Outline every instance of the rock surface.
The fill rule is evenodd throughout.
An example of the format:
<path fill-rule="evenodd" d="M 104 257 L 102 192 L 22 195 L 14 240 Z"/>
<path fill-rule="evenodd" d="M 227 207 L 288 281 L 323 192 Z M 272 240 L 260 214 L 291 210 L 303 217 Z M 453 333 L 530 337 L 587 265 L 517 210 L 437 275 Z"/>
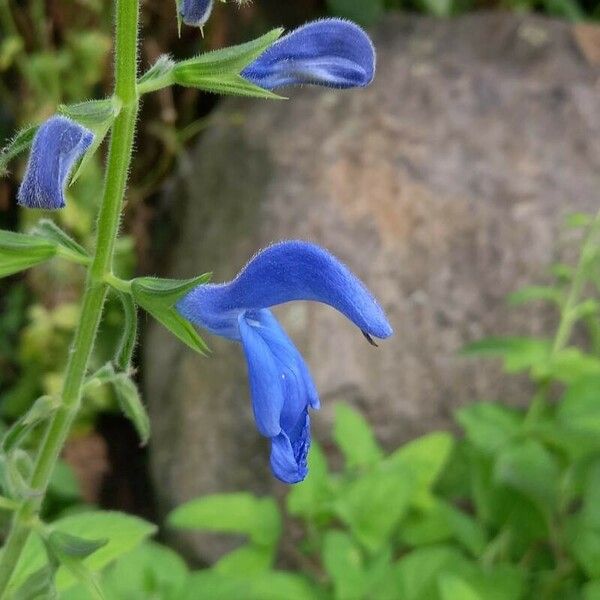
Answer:
<path fill-rule="evenodd" d="M 346 261 L 380 299 L 397 333 L 375 350 L 337 312 L 320 305 L 296 303 L 277 310 L 285 326 L 305 354 L 321 394 L 323 410 L 312 418 L 317 440 L 330 440 L 332 410 L 337 401 L 351 402 L 367 415 L 384 446 L 391 447 L 424 431 L 450 426 L 453 409 L 481 397 L 517 402 L 527 399 L 527 383 L 503 378 L 498 368 L 456 355 L 465 343 L 489 334 L 538 332 L 552 325 L 552 316 L 528 309 L 507 309 L 505 295 L 527 283 L 540 282 L 547 267 L 565 251 L 560 225 L 567 212 L 596 208 L 600 186 L 600 70 L 584 59 L 569 25 L 539 18 L 482 13 L 449 21 L 391 14 L 373 33 L 379 56 L 376 84 L 361 91 L 289 90 L 290 102 L 225 102 L 214 115 L 214 123 L 194 150 L 182 159 L 180 172 L 165 194 L 165 209 L 175 218 L 179 234 L 171 245 L 169 276 L 190 276 L 211 269 L 216 281 L 229 280 L 254 252 L 275 239 L 306 238 L 322 244 Z M 257 435 L 253 424 L 243 358 L 239 346 L 211 337 L 212 359 L 200 359 L 158 327 L 151 325 L 145 343 L 145 389 L 153 420 L 152 467 L 163 510 L 205 493 L 248 489 L 264 493 L 278 488 L 268 473 L 268 443 Z M 198 557 L 212 560 L 223 547 L 196 536 L 188 540 Z"/>

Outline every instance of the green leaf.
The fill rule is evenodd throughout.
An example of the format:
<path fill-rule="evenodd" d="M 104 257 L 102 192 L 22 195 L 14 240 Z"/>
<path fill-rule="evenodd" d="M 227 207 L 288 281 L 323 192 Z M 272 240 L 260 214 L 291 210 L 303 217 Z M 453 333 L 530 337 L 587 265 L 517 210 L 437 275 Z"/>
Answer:
<path fill-rule="evenodd" d="M 197 89 L 216 94 L 229 95 L 267 99 L 281 100 L 286 98 L 251 83 L 238 74 L 208 75 L 197 72 L 195 68 L 188 68 L 175 69 L 174 74 L 175 82 L 180 85 Z"/>
<path fill-rule="evenodd" d="M 495 465 L 494 475 L 496 480 L 517 490 L 529 498 L 547 515 L 557 506 L 560 471 L 555 459 L 543 445 L 533 440 L 526 440 L 519 443 L 515 443 L 501 452 Z"/>
<path fill-rule="evenodd" d="M 459 424 L 465 429 L 466 437 L 475 447 L 484 452 L 492 455 L 511 442 L 520 432 L 522 425 L 522 415 L 516 410 L 494 403 L 481 402 L 465 406 L 457 410 L 456 417 Z"/>
<path fill-rule="evenodd" d="M 168 600 L 177 600 L 181 598 L 187 585 L 188 569 L 183 559 L 171 549 L 153 542 L 145 542 L 130 552 L 118 559 L 115 564 L 105 571 L 102 581 L 102 586 L 110 600 L 135 598 L 142 600 L 153 598 Z"/>
<path fill-rule="evenodd" d="M 223 76 L 230 76 L 237 75 L 246 67 L 262 54 L 268 48 L 279 39 L 283 32 L 283 28 L 276 28 L 256 39 L 239 45 L 224 48 L 205 53 L 184 61 L 177 63 L 174 68 L 175 81 L 180 84 L 182 79 L 188 82 L 182 85 L 187 85 L 191 82 L 200 82 L 207 78 L 217 80 Z"/>
<path fill-rule="evenodd" d="M 449 546 L 433 546 L 415 550 L 401 558 L 396 567 L 397 577 L 396 597 L 405 600 L 424 600 L 437 597 L 437 582 L 439 575 L 445 572 L 456 572 L 466 561 L 459 551 Z"/>
<path fill-rule="evenodd" d="M 467 356 L 493 356 L 503 358 L 505 370 L 510 373 L 515 373 L 540 365 L 545 366 L 550 355 L 551 343 L 547 340 L 535 338 L 515 337 L 489 337 L 466 346 L 463 350 L 463 354 Z"/>
<path fill-rule="evenodd" d="M 140 94 L 147 93 L 167 86 L 173 84 L 173 70 L 176 64 L 169 55 L 161 55 L 148 71 L 146 71 L 138 81 L 138 89 Z"/>
<path fill-rule="evenodd" d="M 48 537 L 47 542 L 50 547 L 57 553 L 66 555 L 75 558 L 86 558 L 104 546 L 108 543 L 108 539 L 90 540 L 59 531 L 52 531 Z"/>
<path fill-rule="evenodd" d="M 600 579 L 595 579 L 597 580 L 590 581 L 583 586 L 583 600 L 600 600 Z"/>
<path fill-rule="evenodd" d="M 480 595 L 466 582 L 462 578 L 449 574 L 445 574 L 440 577 L 438 584 L 439 586 L 441 600 L 487 600 Z"/>
<path fill-rule="evenodd" d="M 334 509 L 339 518 L 349 527 L 354 537 L 370 552 L 377 552 L 388 542 L 401 519 L 406 513 L 417 488 L 414 474 L 409 467 L 399 464 L 383 465 L 352 482 L 342 490 L 334 505 Z M 394 503 L 389 503 L 392 497 Z"/>
<path fill-rule="evenodd" d="M 146 296 L 151 297 L 169 305 L 173 305 L 183 296 L 194 288 L 209 282 L 212 275 L 211 273 L 206 273 L 197 277 L 185 280 L 155 278 L 153 277 L 145 277 L 137 278 L 132 280 L 132 290 L 135 296 Z"/>
<path fill-rule="evenodd" d="M 30 456 L 23 450 L 16 448 L 9 454 L 0 457 L 2 461 L 2 468 L 7 491 L 10 497 L 14 499 L 24 500 L 25 499 L 29 500 L 39 495 L 39 490 L 34 490 L 28 483 L 30 477 L 33 469 L 33 463 Z"/>
<path fill-rule="evenodd" d="M 281 532 L 281 518 L 276 502 L 271 498 L 258 498 L 249 493 L 241 492 L 240 493 L 209 495 L 190 501 L 178 507 L 168 515 L 168 522 L 172 527 L 229 533 L 246 534 L 255 544 L 271 547 L 277 545 Z"/>
<path fill-rule="evenodd" d="M 600 579 L 600 529 L 590 527 L 583 518 L 576 515 L 567 518 L 565 525 L 566 536 L 568 547 L 578 563 L 585 573 L 590 579 Z"/>
<path fill-rule="evenodd" d="M 137 308 L 131 295 L 119 292 L 117 294 L 122 304 L 124 321 L 123 326 L 123 332 L 119 344 L 115 358 L 115 362 L 119 369 L 125 372 L 130 370 L 133 355 L 137 341 L 138 321 Z"/>
<path fill-rule="evenodd" d="M 584 353 L 579 348 L 569 347 L 556 352 L 546 364 L 541 363 L 533 368 L 532 372 L 534 377 L 542 379 L 551 377 L 565 384 L 571 384 L 585 377 L 592 376 L 600 376 L 600 360 L 594 356 Z"/>
<path fill-rule="evenodd" d="M 109 540 L 107 544 L 96 551 L 83 561 L 83 565 L 92 572 L 98 572 L 119 557 L 134 549 L 145 539 L 156 532 L 156 527 L 150 523 L 139 518 L 117 512 L 103 511 L 90 511 L 72 515 L 59 519 L 52 524 L 52 531 L 57 531 L 90 540 L 105 538 Z M 19 585 L 32 573 L 44 565 L 46 560 L 46 554 L 44 546 L 38 537 L 30 536 L 18 564 L 14 577 L 14 584 Z M 75 576 L 63 568 L 57 571 L 56 584 L 59 591 L 67 589 L 76 582 Z"/>
<path fill-rule="evenodd" d="M 30 575 L 25 581 L 11 596 L 11 600 L 53 600 L 58 597 L 54 583 L 54 575 L 56 568 L 50 564 L 42 567 Z"/>
<path fill-rule="evenodd" d="M 92 100 L 70 105 L 59 105 L 58 112 L 62 115 L 71 119 L 88 128 L 93 129 L 99 125 L 103 125 L 108 121 L 112 121 L 118 115 L 117 104 L 111 97 L 110 99 Z"/>
<path fill-rule="evenodd" d="M 377 464 L 382 459 L 383 454 L 368 423 L 356 410 L 345 404 L 338 404 L 335 409 L 335 418 L 333 436 L 345 459 L 347 468 L 363 468 Z"/>
<path fill-rule="evenodd" d="M 279 571 L 273 571 L 263 574 L 256 574 L 251 577 L 237 577 L 216 573 L 215 571 L 206 569 L 192 574 L 186 587 L 186 593 L 176 600 L 196 600 L 200 598 L 214 600 L 326 600 L 327 596 L 301 575 Z"/>
<path fill-rule="evenodd" d="M 77 181 L 79 177 L 102 143 L 111 127 L 121 108 L 119 101 L 115 98 L 96 100 L 88 101 L 72 105 L 63 105 L 59 107 L 59 112 L 65 116 L 69 117 L 83 125 L 93 132 L 94 136 L 93 142 L 85 153 L 76 171 L 70 179 L 71 185 Z"/>
<path fill-rule="evenodd" d="M 396 467 L 408 469 L 412 475 L 415 499 L 427 494 L 439 476 L 451 455 L 454 445 L 454 438 L 449 432 L 434 432 L 409 442 L 397 450 L 383 461 L 384 466 Z"/>
<path fill-rule="evenodd" d="M 131 289 L 135 301 L 164 326 L 192 349 L 203 355 L 207 354 L 208 350 L 207 346 L 191 323 L 182 317 L 173 306 L 178 299 L 193 288 L 207 282 L 210 277 L 209 273 L 196 278 L 183 281 L 152 278 L 140 278 L 132 280 Z"/>
<path fill-rule="evenodd" d="M 53 242 L 57 243 L 65 249 L 88 260 L 89 256 L 85 249 L 65 232 L 53 221 L 49 219 L 41 219 L 36 225 L 33 230 L 32 233 Z"/>
<path fill-rule="evenodd" d="M 559 404 L 556 415 L 557 422 L 562 426 L 570 429 L 588 432 L 593 435 L 600 436 L 600 376 L 592 376 L 579 379 L 568 388 Z"/>
<path fill-rule="evenodd" d="M 317 442 L 313 440 L 308 459 L 309 474 L 304 481 L 291 487 L 286 499 L 288 512 L 292 515 L 304 517 L 309 520 L 313 520 L 321 518 L 331 516 L 332 484 L 330 478 L 325 454 Z"/>
<path fill-rule="evenodd" d="M 3 438 L 1 447 L 3 452 L 8 453 L 20 445 L 33 428 L 50 417 L 57 409 L 59 405 L 59 401 L 54 397 L 50 396 L 42 396 L 36 400 L 29 410 L 19 419 L 12 425 Z"/>
<path fill-rule="evenodd" d="M 434 499 L 430 505 L 422 508 L 408 515 L 402 523 L 400 530 L 400 540 L 409 546 L 419 546 L 455 540 L 475 557 L 480 556 L 486 546 L 487 538 L 484 530 L 474 518 L 441 499 Z"/>
<path fill-rule="evenodd" d="M 10 161 L 28 149 L 31 145 L 39 127 L 39 125 L 32 125 L 20 130 L 2 150 L 0 153 L 0 177 L 5 175 L 7 171 L 6 167 Z"/>
<path fill-rule="evenodd" d="M 365 578 L 363 559 L 360 549 L 355 546 L 351 538 L 345 533 L 333 529 L 325 533 L 322 556 L 323 564 L 333 583 L 335 600 L 345 600 L 353 598 L 362 598 L 364 594 Z"/>
<path fill-rule="evenodd" d="M 115 371 L 114 366 L 112 362 L 108 362 L 91 375 L 86 378 L 83 388 L 83 392 L 84 394 L 95 388 L 112 382 L 121 375 Z"/>
<path fill-rule="evenodd" d="M 82 560 L 74 558 L 66 554 L 56 552 L 56 557 L 60 562 L 76 580 L 83 584 L 93 599 L 98 600 L 108 600 L 104 594 L 101 587 L 97 576 L 84 564 Z"/>
<path fill-rule="evenodd" d="M 560 306 L 563 301 L 563 294 L 561 290 L 548 286 L 527 286 L 509 295 L 508 301 L 511 305 L 516 306 L 535 301 L 547 301 Z"/>
<path fill-rule="evenodd" d="M 6 231 L 0 229 L 0 278 L 22 271 L 47 260 L 53 257 L 57 254 L 57 244 L 34 235 Z"/>
<path fill-rule="evenodd" d="M 137 387 L 133 381 L 125 374 L 121 374 L 116 378 L 112 382 L 116 392 L 120 408 L 128 419 L 132 422 L 135 427 L 142 444 L 145 445 L 150 437 L 150 420 L 147 412 L 143 404 Z"/>
<path fill-rule="evenodd" d="M 217 572 L 225 575 L 229 574 L 233 576 L 238 575 L 250 575 L 267 571 L 273 566 L 275 552 L 275 548 L 250 543 L 235 550 L 225 555 L 214 565 L 213 569 Z"/>

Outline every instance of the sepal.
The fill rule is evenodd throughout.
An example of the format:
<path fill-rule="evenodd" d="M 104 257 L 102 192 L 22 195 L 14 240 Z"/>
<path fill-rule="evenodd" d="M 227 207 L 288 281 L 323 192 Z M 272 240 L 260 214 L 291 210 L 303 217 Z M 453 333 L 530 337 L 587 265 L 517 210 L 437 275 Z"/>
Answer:
<path fill-rule="evenodd" d="M 91 145 L 86 151 L 70 181 L 71 186 L 77 180 L 91 159 L 102 143 L 111 127 L 121 108 L 119 101 L 115 98 L 109 98 L 107 99 L 95 100 L 69 105 L 61 105 L 58 110 L 59 114 L 69 118 L 90 130 L 95 135 Z"/>

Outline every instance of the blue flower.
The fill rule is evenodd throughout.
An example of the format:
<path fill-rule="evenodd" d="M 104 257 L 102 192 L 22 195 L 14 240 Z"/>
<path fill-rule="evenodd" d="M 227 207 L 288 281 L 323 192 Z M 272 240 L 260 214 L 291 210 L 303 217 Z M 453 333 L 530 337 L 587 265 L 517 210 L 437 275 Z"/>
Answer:
<path fill-rule="evenodd" d="M 29 208 L 52 209 L 59 209 L 65 206 L 64 192 L 69 175 L 74 165 L 90 146 L 94 138 L 94 133 L 65 117 L 59 116 L 53 116 L 40 126 L 34 139 L 25 175 L 18 192 L 18 204 Z"/>
<path fill-rule="evenodd" d="M 251 83 L 270 90 L 284 86 L 307 84 L 321 85 L 336 88 L 350 88 L 366 86 L 373 80 L 376 60 L 375 49 L 368 35 L 358 26 L 351 22 L 339 19 L 324 19 L 309 23 L 293 31 L 276 42 L 252 63 L 242 71 L 241 75 Z"/>
<path fill-rule="evenodd" d="M 362 282 L 339 260 L 319 246 L 301 241 L 286 241 L 271 246 L 257 254 L 231 283 L 200 285 L 178 301 L 177 309 L 185 318 L 217 335 L 241 342 L 246 359 L 255 421 L 261 434 L 271 439 L 271 467 L 275 476 L 288 484 L 303 481 L 307 473 L 307 456 L 310 445 L 310 423 L 308 408 L 319 409 L 318 394 L 305 361 L 268 308 L 294 300 L 308 300 L 322 302 L 335 308 L 360 328 L 367 339 L 390 337 L 392 329 L 382 309 Z"/>
<path fill-rule="evenodd" d="M 180 13 L 183 20 L 187 25 L 194 26 L 202 28 L 209 18 L 211 14 L 213 6 L 213 0 L 182 0 L 180 7 Z"/>

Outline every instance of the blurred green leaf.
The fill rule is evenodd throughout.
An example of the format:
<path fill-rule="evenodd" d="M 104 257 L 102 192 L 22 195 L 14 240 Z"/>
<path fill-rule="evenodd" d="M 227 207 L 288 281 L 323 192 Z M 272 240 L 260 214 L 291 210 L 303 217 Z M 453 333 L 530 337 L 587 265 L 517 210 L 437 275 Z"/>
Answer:
<path fill-rule="evenodd" d="M 574 430 L 587 431 L 592 434 L 600 436 L 600 376 L 592 376 L 579 379 L 567 389 L 558 407 L 556 415 L 557 421 L 560 425 Z"/>
<path fill-rule="evenodd" d="M 33 234 L 45 238 L 50 241 L 58 244 L 68 251 L 85 259 L 89 258 L 87 251 L 77 242 L 65 232 L 53 221 L 49 219 L 41 219 L 36 225 L 32 231 Z"/>
<path fill-rule="evenodd" d="M 346 467 L 351 469 L 368 467 L 376 464 L 382 459 L 383 454 L 368 423 L 358 411 L 345 404 L 338 404 L 335 408 L 335 417 L 333 435 L 335 441 L 344 456 L 346 463 Z"/>
<path fill-rule="evenodd" d="M 86 558 L 104 546 L 108 543 L 108 539 L 90 540 L 59 531 L 52 531 L 48 537 L 47 541 L 48 545 L 54 549 L 58 553 L 77 558 Z"/>
<path fill-rule="evenodd" d="M 322 593 L 303 576 L 281 571 L 274 571 L 249 577 L 234 577 L 230 575 L 222 575 L 210 570 L 195 572 L 190 578 L 186 587 L 186 593 L 176 600 L 251 600 L 326 600 L 326 595 Z"/>
<path fill-rule="evenodd" d="M 0 278 L 22 271 L 47 260 L 53 257 L 57 254 L 57 244 L 44 239 L 38 236 L 20 233 L 11 232 L 4 230 L 0 230 Z"/>
<path fill-rule="evenodd" d="M 93 540 L 105 538 L 109 540 L 107 544 L 99 549 L 83 561 L 85 568 L 93 572 L 99 571 L 116 559 L 136 547 L 145 539 L 155 533 L 156 527 L 148 522 L 136 517 L 117 512 L 103 511 L 90 511 L 61 518 L 52 524 L 52 531 L 57 531 L 81 538 Z M 14 575 L 13 585 L 18 586 L 32 573 L 45 565 L 46 555 L 43 544 L 38 537 L 30 535 Z M 72 574 L 60 568 L 57 573 L 56 582 L 59 591 L 66 589 L 74 584 L 76 580 Z"/>
<path fill-rule="evenodd" d="M 281 531 L 281 517 L 275 501 L 271 498 L 258 498 L 249 493 L 237 493 L 210 495 L 190 501 L 178 507 L 168 515 L 167 521 L 172 527 L 230 533 L 245 534 L 256 544 L 272 547 L 277 544 Z"/>
<path fill-rule="evenodd" d="M 323 564 L 333 583 L 335 600 L 350 600 L 363 597 L 365 589 L 365 575 L 362 555 L 360 550 L 346 533 L 335 530 L 330 530 L 325 535 L 323 545 Z"/>
<path fill-rule="evenodd" d="M 496 480 L 517 490 L 531 499 L 546 515 L 555 509 L 557 503 L 560 471 L 555 459 L 543 445 L 533 440 L 526 440 L 514 444 L 505 449 L 499 454 L 495 467 L 494 475 Z"/>
<path fill-rule="evenodd" d="M 488 454 L 494 454 L 503 447 L 510 443 L 513 438 L 519 433 L 522 423 L 522 416 L 516 410 L 495 403 L 481 402 L 465 406 L 456 411 L 457 422 L 465 429 L 467 439 L 478 449 Z"/>
<path fill-rule="evenodd" d="M 467 356 L 490 356 L 503 358 L 505 370 L 510 373 L 516 373 L 540 365 L 546 365 L 550 355 L 551 343 L 547 340 L 535 338 L 517 337 L 490 337 L 467 345 L 463 350 L 463 354 Z"/>
<path fill-rule="evenodd" d="M 11 596 L 11 600 L 54 600 L 58 598 L 54 582 L 54 575 L 56 568 L 50 565 L 42 567 L 30 575 L 25 581 Z"/>
<path fill-rule="evenodd" d="M 461 578 L 457 576 L 449 574 L 442 575 L 438 582 L 440 592 L 441 600 L 487 600 L 479 594 L 466 582 Z"/>
<path fill-rule="evenodd" d="M 334 505 L 334 510 L 339 517 L 349 528 L 354 537 L 370 552 L 375 552 L 381 549 L 391 537 L 400 520 L 406 513 L 418 487 L 413 471 L 407 466 L 397 463 L 380 467 L 356 479 L 342 489 Z"/>
<path fill-rule="evenodd" d="M 548 286 L 527 286 L 509 295 L 508 301 L 511 305 L 516 306 L 535 301 L 546 301 L 557 305 L 561 305 L 563 298 L 563 293 L 558 289 Z"/>
<path fill-rule="evenodd" d="M 428 492 L 438 478 L 451 455 L 454 444 L 453 435 L 447 432 L 434 432 L 418 438 L 402 446 L 386 458 L 382 463 L 383 468 L 397 468 L 406 469 L 410 472 L 414 487 L 414 497 L 417 499 Z"/>
<path fill-rule="evenodd" d="M 58 409 L 60 400 L 52 396 L 42 396 L 36 400 L 27 412 L 11 426 L 2 439 L 1 448 L 3 452 L 8 453 L 21 444 L 24 439 L 31 431 L 35 427 L 46 420 Z"/>
<path fill-rule="evenodd" d="M 239 548 L 227 554 L 218 560 L 214 567 L 215 572 L 226 575 L 229 574 L 233 576 L 244 576 L 267 571 L 273 566 L 275 547 L 250 543 Z"/>
<path fill-rule="evenodd" d="M 304 481 L 293 486 L 287 496 L 287 510 L 291 515 L 302 516 L 310 520 L 325 516 L 331 513 L 332 485 L 328 471 L 327 461 L 322 449 L 318 443 L 313 441 L 308 458 L 309 474 Z"/>

